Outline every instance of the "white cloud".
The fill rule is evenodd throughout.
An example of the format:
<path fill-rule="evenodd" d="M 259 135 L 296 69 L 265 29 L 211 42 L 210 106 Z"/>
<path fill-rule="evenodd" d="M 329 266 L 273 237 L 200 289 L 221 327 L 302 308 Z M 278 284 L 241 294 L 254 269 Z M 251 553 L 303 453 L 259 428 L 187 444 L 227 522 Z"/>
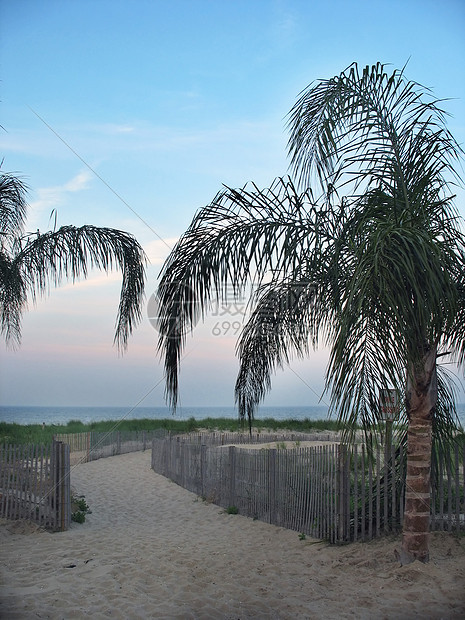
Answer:
<path fill-rule="evenodd" d="M 163 264 L 171 250 L 175 245 L 178 240 L 177 236 L 172 238 L 160 239 L 154 240 L 144 245 L 144 249 L 152 266 L 157 265 Z"/>
<path fill-rule="evenodd" d="M 83 170 L 68 181 L 61 185 L 43 188 L 39 188 L 35 191 L 37 199 L 29 203 L 29 215 L 27 225 L 30 230 L 44 228 L 48 228 L 52 210 L 58 206 L 65 203 L 67 195 L 79 192 L 87 189 L 93 174 L 89 171 Z"/>
<path fill-rule="evenodd" d="M 63 293 L 70 290 L 77 291 L 81 291 L 98 288 L 101 289 L 105 286 L 110 285 L 116 281 L 119 285 L 122 279 L 121 272 L 115 269 L 115 270 L 108 273 L 96 270 L 95 272 L 90 274 L 88 278 L 84 279 L 79 279 L 74 282 L 68 281 L 57 289 Z"/>
<path fill-rule="evenodd" d="M 81 191 L 88 188 L 91 177 L 93 176 L 91 172 L 87 170 L 84 170 L 69 181 L 62 187 L 62 191 L 67 192 L 76 192 Z"/>

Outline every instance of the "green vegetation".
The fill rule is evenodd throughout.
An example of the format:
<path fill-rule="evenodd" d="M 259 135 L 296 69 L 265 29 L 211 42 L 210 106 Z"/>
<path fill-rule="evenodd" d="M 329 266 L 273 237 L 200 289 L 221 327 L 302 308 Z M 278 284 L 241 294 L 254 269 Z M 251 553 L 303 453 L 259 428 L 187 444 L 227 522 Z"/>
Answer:
<path fill-rule="evenodd" d="M 229 418 L 209 418 L 198 420 L 191 418 L 187 420 L 179 420 L 171 418 L 159 419 L 112 420 L 95 422 L 86 424 L 78 420 L 71 420 L 65 425 L 48 425 L 44 427 L 40 424 L 24 425 L 13 423 L 0 422 L 0 444 L 39 444 L 50 445 L 55 434 L 71 433 L 123 431 L 147 431 L 161 429 L 167 430 L 177 433 L 193 432 L 200 429 L 206 429 L 211 431 L 232 432 L 246 429 L 243 422 L 237 419 Z M 252 431 L 256 433 L 267 431 L 277 432 L 285 430 L 296 432 L 333 431 L 340 430 L 340 424 L 333 420 L 312 420 L 308 419 L 298 420 L 293 419 L 285 420 L 277 420 L 270 418 L 265 418 L 261 420 L 255 418 Z"/>
<path fill-rule="evenodd" d="M 86 518 L 86 514 L 91 514 L 91 511 L 85 500 L 85 496 L 72 496 L 71 501 L 71 508 L 72 512 L 71 515 L 71 520 L 78 523 L 84 523 Z"/>
<path fill-rule="evenodd" d="M 233 505 L 234 506 L 230 506 L 226 509 L 226 513 L 231 515 L 235 515 L 239 513 L 239 511 L 237 507 Z"/>

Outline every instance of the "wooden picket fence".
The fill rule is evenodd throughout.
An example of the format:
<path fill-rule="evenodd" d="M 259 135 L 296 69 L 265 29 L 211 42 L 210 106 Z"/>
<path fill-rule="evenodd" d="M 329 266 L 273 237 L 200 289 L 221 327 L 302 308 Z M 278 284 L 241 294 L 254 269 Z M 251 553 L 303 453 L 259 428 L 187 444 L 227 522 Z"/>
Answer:
<path fill-rule="evenodd" d="M 51 446 L 23 445 L 19 446 L 7 445 L 0 446 L 0 517 L 13 520 L 26 519 L 46 528 L 56 531 L 68 530 L 71 520 L 70 467 L 70 447 L 60 442 L 54 441 Z"/>
<path fill-rule="evenodd" d="M 168 431 L 160 429 L 149 431 L 130 431 L 90 432 L 67 434 L 55 434 L 54 439 L 68 445 L 71 453 L 71 461 L 73 465 L 81 463 L 126 453 L 145 450 L 151 448 L 152 439 L 157 438 L 162 438 L 168 435 Z"/>
<path fill-rule="evenodd" d="M 402 448 L 392 446 L 389 454 L 379 447 L 373 455 L 368 454 L 363 445 L 347 446 L 340 444 L 305 448 L 285 449 L 265 446 L 258 450 L 211 443 L 211 437 L 206 436 L 203 443 L 197 436 L 192 443 L 188 438 L 170 437 L 164 440 L 154 440 L 152 446 L 152 469 L 203 498 L 226 508 L 237 510 L 240 514 L 336 543 L 371 539 L 385 533 L 398 531 L 402 528 L 405 488 L 405 475 Z M 463 447 L 457 445 L 453 456 L 454 465 L 433 473 L 431 527 L 435 529 L 456 530 L 465 529 L 465 455 Z"/>
<path fill-rule="evenodd" d="M 340 434 L 336 432 L 329 432 L 321 431 L 309 433 L 301 432 L 292 433 L 288 431 L 282 433 L 274 432 L 253 431 L 251 434 L 249 431 L 200 431 L 194 432 L 175 434 L 167 433 L 173 437 L 176 437 L 176 441 L 185 441 L 191 444 L 199 444 L 216 446 L 220 445 L 237 444 L 243 445 L 254 444 L 261 444 L 265 447 L 272 448 L 284 443 L 290 445 L 294 448 L 298 448 L 302 442 L 308 441 L 317 442 L 328 442 L 335 443 L 340 441 Z"/>
<path fill-rule="evenodd" d="M 279 449 L 275 447 L 285 440 L 290 442 L 290 436 L 262 435 L 262 449 L 236 448 L 223 442 L 223 433 L 216 436 L 222 443 L 214 446 L 212 434 L 205 434 L 204 443 L 194 434 L 192 442 L 180 437 L 170 437 L 164 440 L 154 440 L 152 444 L 152 468 L 156 471 L 203 498 L 227 509 L 235 509 L 241 514 L 296 531 L 337 542 L 339 522 L 336 490 L 338 482 L 339 445 L 331 445 L 308 448 Z M 323 434 L 304 436 L 306 440 L 323 440 Z M 304 439 L 296 434 L 291 441 L 298 443 Z M 237 436 L 233 436 L 235 442 L 239 443 Z"/>

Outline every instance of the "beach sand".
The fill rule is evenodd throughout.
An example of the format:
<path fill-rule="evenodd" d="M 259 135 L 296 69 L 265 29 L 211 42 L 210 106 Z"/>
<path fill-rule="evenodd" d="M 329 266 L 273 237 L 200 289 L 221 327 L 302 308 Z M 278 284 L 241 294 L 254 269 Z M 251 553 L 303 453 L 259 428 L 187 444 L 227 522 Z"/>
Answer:
<path fill-rule="evenodd" d="M 150 450 L 108 458 L 76 466 L 72 470 L 72 485 L 79 494 L 83 494 L 92 511 L 84 524 L 73 523 L 69 532 L 48 533 L 27 522 L 0 522 L 1 570 L 0 617 L 6 619 L 50 618 L 54 619 L 99 618 L 244 619 L 421 618 L 465 618 L 465 539 L 441 533 L 432 535 L 430 563 L 400 567 L 393 553 L 400 544 L 399 537 L 337 547 L 312 539 L 300 540 L 298 533 L 237 515 L 228 515 L 220 507 L 205 502 L 150 470 Z"/>

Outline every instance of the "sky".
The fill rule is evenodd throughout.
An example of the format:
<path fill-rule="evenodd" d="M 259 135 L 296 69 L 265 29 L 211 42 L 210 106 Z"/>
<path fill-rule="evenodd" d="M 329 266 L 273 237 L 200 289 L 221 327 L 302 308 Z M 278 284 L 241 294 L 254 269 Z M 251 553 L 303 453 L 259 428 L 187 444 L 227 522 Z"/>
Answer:
<path fill-rule="evenodd" d="M 0 155 L 3 171 L 18 173 L 30 187 L 27 231 L 46 231 L 55 224 L 89 224 L 118 228 L 134 234 L 151 260 L 147 271 L 146 304 L 156 289 L 160 270 L 166 257 L 199 208 L 209 203 L 223 186 L 240 187 L 252 179 L 258 186 L 268 187 L 276 177 L 288 174 L 286 118 L 298 95 L 311 82 L 338 74 L 355 60 L 362 65 L 384 62 L 401 69 L 407 62 L 406 77 L 432 88 L 450 114 L 449 128 L 460 144 L 465 144 L 465 2 L 459 0 L 185 0 L 0 0 Z M 22 347 L 13 351 L 0 344 L 0 403 L 6 405 L 77 406 L 164 406 L 163 366 L 156 354 L 157 334 L 144 307 L 144 319 L 131 338 L 126 355 L 120 356 L 112 342 L 121 280 L 117 271 L 108 276 L 98 271 L 76 284 L 65 283 L 29 308 L 22 321 Z M 244 304 L 216 308 L 189 339 L 181 369 L 180 406 L 232 406 L 238 365 L 235 353 L 236 334 L 242 325 Z M 318 405 L 323 392 L 327 351 L 321 350 L 277 373 L 265 406 Z M 465 216 L 463 193 L 458 195 L 458 209 Z"/>

